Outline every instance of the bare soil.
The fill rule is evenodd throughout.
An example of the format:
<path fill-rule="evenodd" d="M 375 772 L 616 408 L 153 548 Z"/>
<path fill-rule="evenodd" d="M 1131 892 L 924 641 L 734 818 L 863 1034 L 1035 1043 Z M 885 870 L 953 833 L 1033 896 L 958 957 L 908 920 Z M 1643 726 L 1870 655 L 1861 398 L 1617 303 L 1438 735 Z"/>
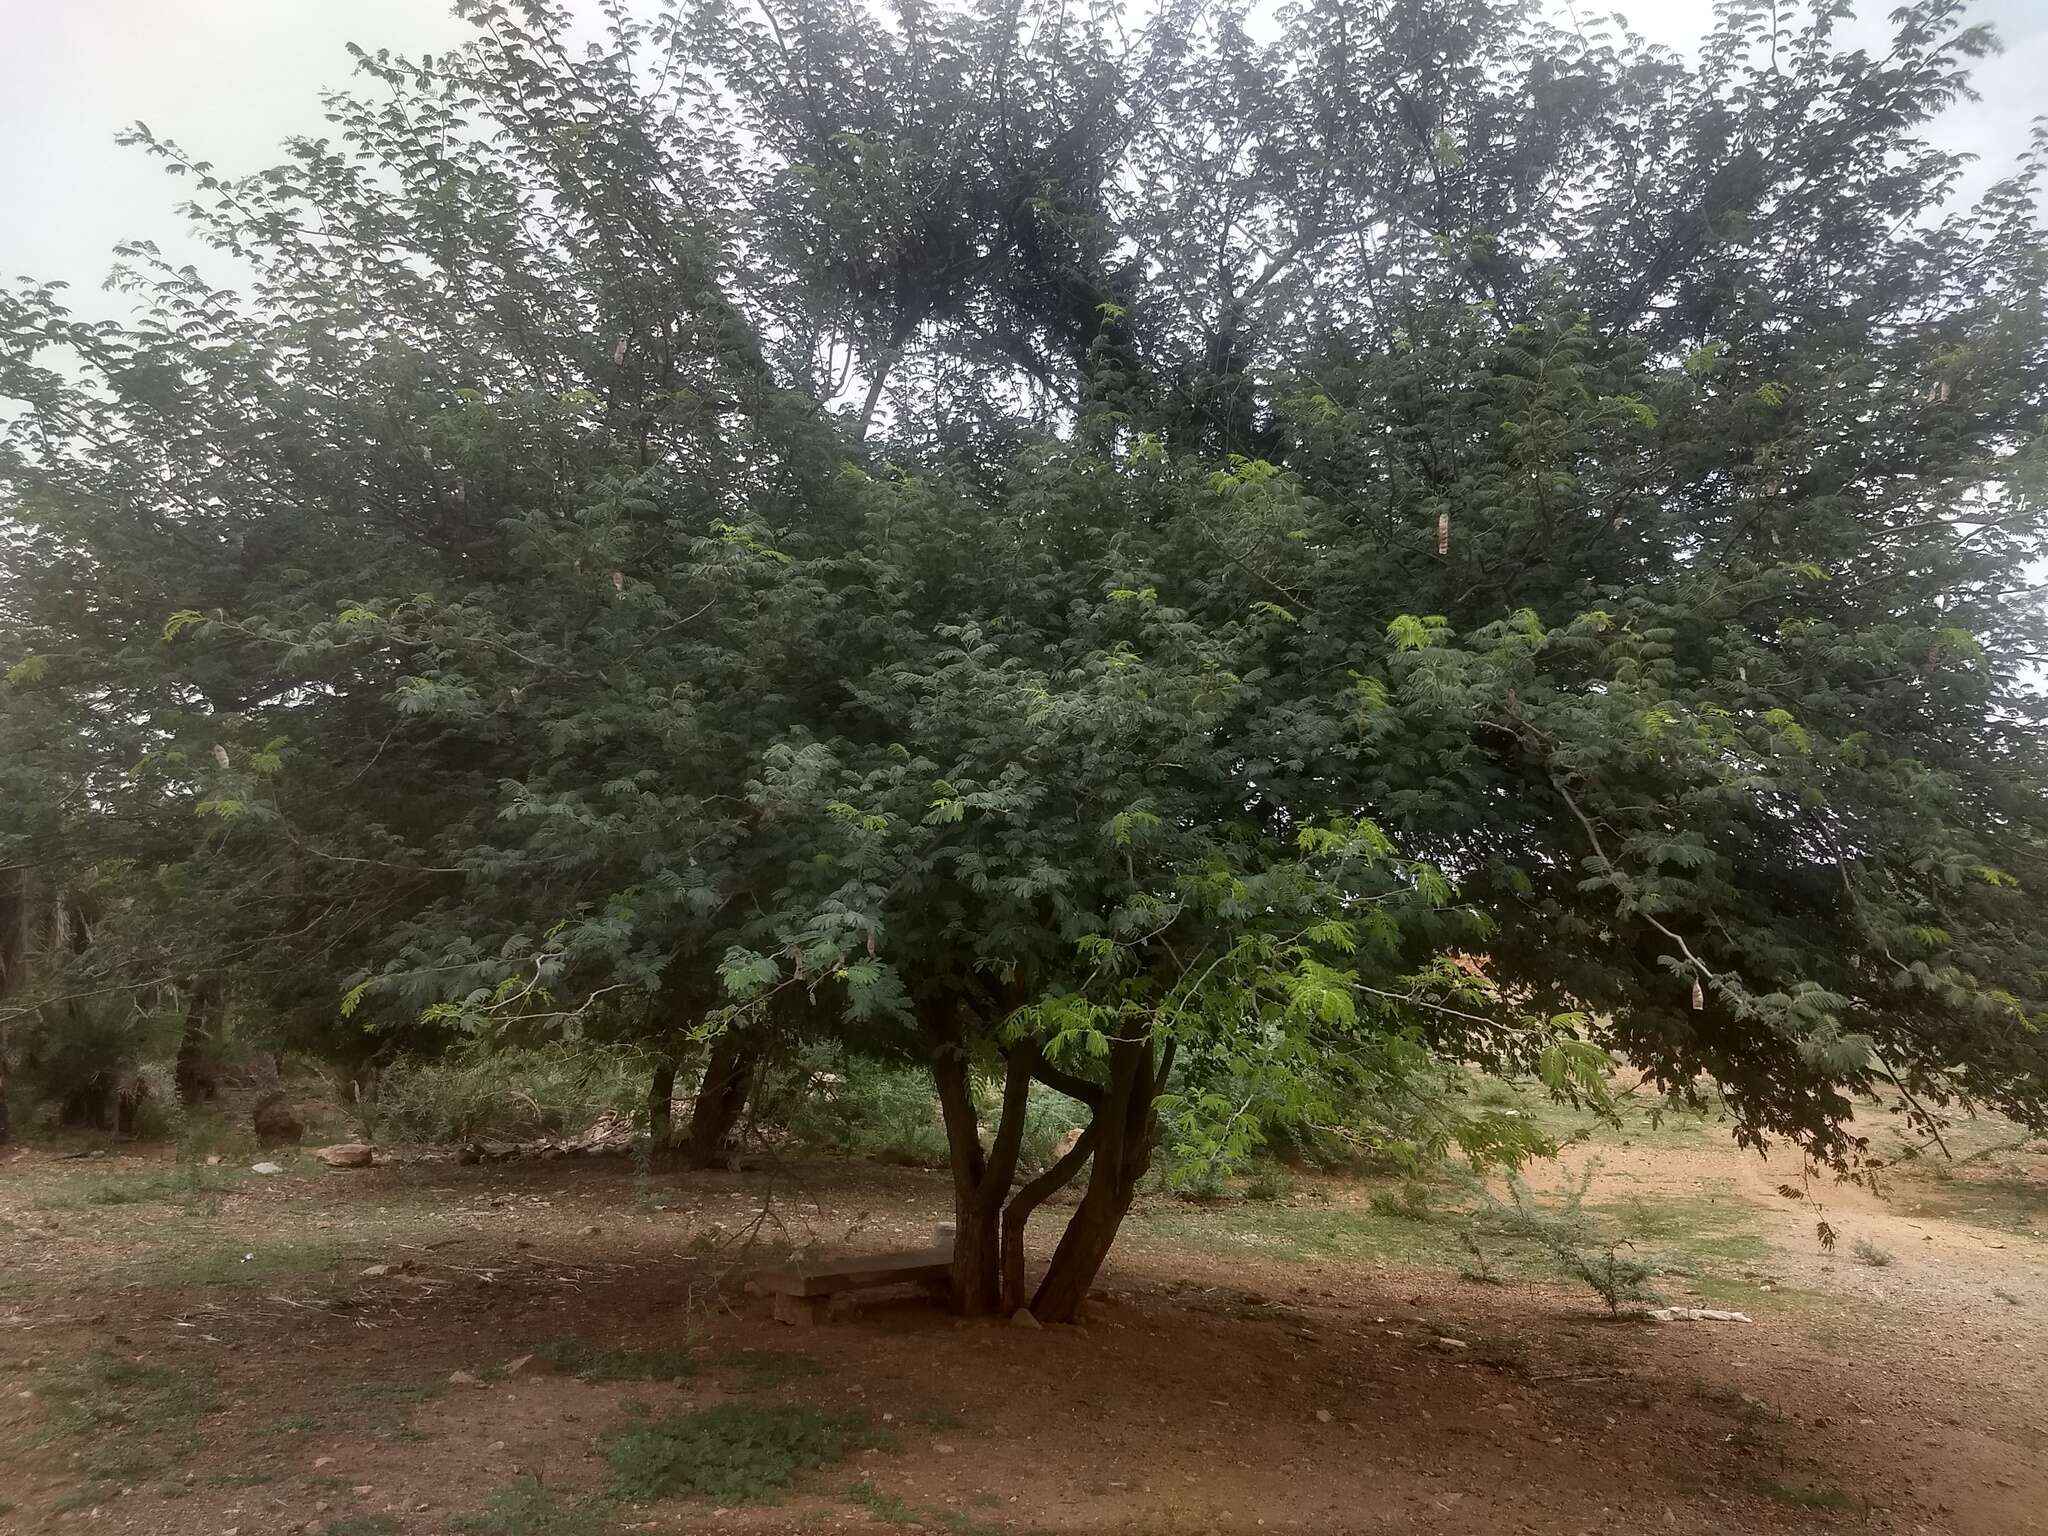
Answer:
<path fill-rule="evenodd" d="M 606 1483 L 605 1435 L 634 1416 L 736 1400 L 858 1407 L 898 1442 L 817 1472 L 784 1502 L 725 1509 L 683 1500 L 605 1508 L 595 1529 L 649 1531 L 1253 1532 L 1696 1533 L 1858 1530 L 1996 1535 L 2048 1531 L 2048 1159 L 1994 1125 L 1957 1145 L 1958 1165 L 1925 1158 L 1878 1191 L 1803 1181 L 1797 1162 L 1743 1153 L 1714 1128 L 1603 1145 L 1591 1197 L 1613 1223 L 1642 1219 L 1645 1245 L 1686 1255 L 1690 1275 L 1659 1282 L 1674 1302 L 1744 1309 L 1752 1323 L 1615 1321 L 1585 1288 L 1531 1276 L 1526 1255 L 1510 1255 L 1498 1285 L 1461 1278 L 1447 1234 L 1371 1206 L 1387 1183 L 1298 1177 L 1282 1199 L 1196 1207 L 1157 1196 L 1142 1204 L 1079 1328 L 960 1323 L 913 1297 L 882 1296 L 815 1329 L 782 1327 L 741 1286 L 746 1236 L 879 1249 L 919 1240 L 949 1213 L 942 1175 L 859 1163 L 810 1163 L 740 1174 L 638 1172 L 627 1158 L 571 1158 L 470 1167 L 422 1159 L 341 1172 L 296 1159 L 281 1176 L 173 1168 L 168 1151 L 76 1159 L 31 1149 L 0 1160 L 0 1530 L 402 1536 L 449 1531 L 516 1479 L 536 1479 L 570 1506 Z M 695 1369 L 679 1381 L 591 1381 L 507 1364 L 564 1337 L 642 1350 L 688 1344 Z"/>

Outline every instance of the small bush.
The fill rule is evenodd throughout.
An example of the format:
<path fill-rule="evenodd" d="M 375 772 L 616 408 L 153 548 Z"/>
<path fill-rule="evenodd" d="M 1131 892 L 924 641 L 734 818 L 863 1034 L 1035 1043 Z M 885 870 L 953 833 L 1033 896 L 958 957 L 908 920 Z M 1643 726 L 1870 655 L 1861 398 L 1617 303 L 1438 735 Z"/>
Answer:
<path fill-rule="evenodd" d="M 1882 1268 L 1891 1266 L 1896 1260 L 1896 1255 L 1867 1238 L 1858 1237 L 1852 1247 L 1852 1254 L 1858 1262 L 1871 1267 Z"/>
<path fill-rule="evenodd" d="M 1374 1214 L 1383 1218 L 1419 1222 L 1431 1220 L 1430 1195 L 1429 1187 L 1420 1180 L 1412 1179 L 1403 1183 L 1398 1191 L 1381 1191 L 1372 1195 L 1369 1206 Z"/>
<path fill-rule="evenodd" d="M 387 1140 L 420 1143 L 456 1141 L 487 1135 L 514 1137 L 581 1134 L 607 1115 L 633 1116 L 644 1112 L 650 1064 L 636 1051 L 579 1044 L 465 1050 L 433 1062 L 404 1062 L 387 1071 L 363 1114 L 372 1133 Z"/>
<path fill-rule="evenodd" d="M 918 1518 L 916 1512 L 900 1497 L 881 1491 L 868 1482 L 855 1483 L 849 1490 L 848 1498 L 872 1519 L 889 1524 L 915 1524 Z"/>
<path fill-rule="evenodd" d="M 1271 1168 L 1261 1168 L 1245 1179 L 1242 1186 L 1242 1194 L 1246 1200 L 1258 1202 L 1274 1202 L 1283 1199 L 1289 1191 L 1288 1181 L 1276 1170 Z"/>
<path fill-rule="evenodd" d="M 1576 1185 L 1568 1189 L 1554 1208 L 1542 1207 L 1519 1178 L 1509 1177 L 1512 1206 L 1492 1202 L 1496 1226 L 1503 1234 L 1531 1239 L 1544 1249 L 1562 1272 L 1590 1287 L 1606 1304 L 1611 1314 L 1619 1314 L 1625 1306 L 1654 1305 L 1662 1299 L 1647 1283 L 1659 1270 L 1654 1263 L 1621 1256 L 1621 1250 L 1631 1246 L 1628 1239 L 1600 1233 L 1583 1209 L 1583 1200 L 1599 1164 L 1587 1163 Z"/>
<path fill-rule="evenodd" d="M 611 1439 L 607 1452 L 613 1475 L 613 1490 L 622 1497 L 642 1503 L 669 1497 L 702 1497 L 725 1505 L 779 1502 L 803 1474 L 840 1461 L 849 1451 L 891 1443 L 870 1429 L 860 1410 L 831 1411 L 808 1407 L 727 1403 L 709 1409 L 673 1415 L 664 1420 L 628 1426 Z"/>

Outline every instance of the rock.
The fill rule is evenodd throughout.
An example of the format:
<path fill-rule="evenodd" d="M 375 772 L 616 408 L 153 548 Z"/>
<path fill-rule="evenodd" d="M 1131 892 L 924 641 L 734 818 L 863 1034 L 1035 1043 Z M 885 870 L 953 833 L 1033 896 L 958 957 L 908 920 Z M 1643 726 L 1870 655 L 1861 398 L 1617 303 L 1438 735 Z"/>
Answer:
<path fill-rule="evenodd" d="M 282 1174 L 285 1170 L 281 1164 L 269 1161 L 262 1161 L 251 1165 L 251 1171 L 257 1174 L 266 1176 Z"/>
<path fill-rule="evenodd" d="M 252 1125 L 260 1143 L 266 1147 L 299 1142 L 304 1135 L 304 1123 L 290 1102 L 288 1095 L 281 1090 L 275 1090 L 261 1097 L 252 1108 Z"/>
<path fill-rule="evenodd" d="M 1467 1351 L 1471 1347 L 1468 1342 L 1450 1336 L 1439 1336 L 1433 1342 L 1438 1349 L 1453 1353 Z"/>
<path fill-rule="evenodd" d="M 339 1169 L 361 1168 L 372 1166 L 374 1161 L 374 1152 L 370 1145 L 363 1143 L 344 1143 L 314 1149 L 311 1155 L 326 1166 Z"/>
<path fill-rule="evenodd" d="M 955 1447 L 949 1444 L 943 1443 L 936 1443 L 933 1448 L 939 1455 L 951 1455 L 955 1454 Z"/>
<path fill-rule="evenodd" d="M 204 1160 L 205 1166 L 212 1167 L 216 1167 L 221 1166 L 224 1160 L 221 1154 L 208 1154 Z"/>
<path fill-rule="evenodd" d="M 1753 1320 L 1743 1312 L 1703 1308 L 1669 1306 L 1649 1310 L 1648 1316 L 1659 1322 L 1690 1321 L 1710 1321 L 1748 1323 Z"/>
<path fill-rule="evenodd" d="M 380 1263 L 365 1267 L 359 1273 L 362 1278 L 382 1278 L 392 1273 L 393 1266 L 387 1263 Z"/>
<path fill-rule="evenodd" d="M 471 1373 L 461 1370 L 453 1371 L 447 1379 L 449 1385 L 477 1388 L 482 1388 L 486 1384 L 478 1377 Z"/>
<path fill-rule="evenodd" d="M 320 1456 L 315 1458 L 312 1464 L 316 1470 L 333 1465 L 335 1460 L 334 1456 Z"/>
<path fill-rule="evenodd" d="M 1043 1325 L 1028 1308 L 1019 1308 L 1011 1317 L 1010 1322 L 1012 1326 L 1029 1329 L 1041 1329 Z"/>
<path fill-rule="evenodd" d="M 1315 1413 L 1315 1417 L 1318 1422 L 1324 1424 L 1329 1424 L 1332 1420 L 1332 1414 L 1326 1409 L 1318 1409 Z"/>

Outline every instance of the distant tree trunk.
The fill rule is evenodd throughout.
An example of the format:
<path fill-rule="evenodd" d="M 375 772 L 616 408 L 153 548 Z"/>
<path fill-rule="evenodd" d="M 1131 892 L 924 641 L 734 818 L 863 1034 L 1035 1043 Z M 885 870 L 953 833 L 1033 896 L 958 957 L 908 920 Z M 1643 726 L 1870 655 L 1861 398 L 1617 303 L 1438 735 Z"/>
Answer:
<path fill-rule="evenodd" d="M 219 982 L 211 977 L 189 979 L 185 985 L 187 1006 L 174 1063 L 174 1081 L 180 1104 L 189 1110 L 210 1096 L 205 1066 L 209 1044 L 214 1037 L 219 1007 Z"/>
<path fill-rule="evenodd" d="M 659 1155 L 667 1151 L 673 1139 L 673 1097 L 677 1063 L 673 1055 L 664 1055 L 657 1060 L 650 1083 L 648 1095 L 649 1144 L 653 1153 Z"/>
<path fill-rule="evenodd" d="M 715 1040 L 692 1111 L 685 1151 L 689 1166 L 702 1169 L 717 1166 L 744 1110 L 759 1054 L 758 1043 L 743 1033 L 728 1031 Z"/>
<path fill-rule="evenodd" d="M 0 1145 L 9 1142 L 11 1135 L 9 1108 L 9 1022 L 7 998 L 26 984 L 31 878 L 27 865 L 0 871 Z"/>
<path fill-rule="evenodd" d="M 1156 1098 L 1171 1069 L 1173 1050 L 1170 1044 L 1155 1063 L 1150 1031 L 1142 1035 L 1111 1042 L 1109 1081 L 1090 1125 L 1094 1146 L 1087 1190 L 1059 1242 L 1047 1272 L 1031 1302 L 1031 1311 L 1043 1323 L 1075 1322 L 1129 1209 L 1139 1181 L 1149 1168 L 1157 1124 Z"/>

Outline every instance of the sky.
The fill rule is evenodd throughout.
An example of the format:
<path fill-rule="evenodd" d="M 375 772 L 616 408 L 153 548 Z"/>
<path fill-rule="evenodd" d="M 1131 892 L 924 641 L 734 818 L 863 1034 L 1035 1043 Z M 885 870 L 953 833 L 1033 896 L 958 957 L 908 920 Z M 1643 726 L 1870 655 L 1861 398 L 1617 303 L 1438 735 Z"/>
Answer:
<path fill-rule="evenodd" d="M 0 0 L 0 281 L 23 275 L 72 283 L 75 308 L 96 310 L 90 291 L 107 277 L 117 240 L 151 238 L 179 261 L 202 257 L 174 212 L 184 190 L 143 153 L 114 145 L 115 131 L 137 118 L 226 174 L 242 174 L 275 162 L 277 145 L 288 135 L 325 132 L 319 92 L 351 80 L 347 42 L 409 54 L 439 51 L 461 41 L 470 29 L 450 15 L 444 0 Z M 1958 105 L 1937 127 L 1939 141 L 1983 156 L 1970 185 L 1992 181 L 2022 149 L 2048 73 L 2048 0 L 1980 0 L 1974 13 L 1997 26 L 2007 51 L 1978 68 L 1979 102 Z M 1635 31 L 1676 48 L 1691 48 L 1709 25 L 1712 0 L 1639 0 L 1624 9 Z M 1890 0 L 1865 0 L 1851 36 L 1858 44 L 1882 43 Z M 211 281 L 232 284 L 217 258 L 200 262 Z M 1593 0 L 1577 0 L 1581 21 L 1612 8 Z"/>

